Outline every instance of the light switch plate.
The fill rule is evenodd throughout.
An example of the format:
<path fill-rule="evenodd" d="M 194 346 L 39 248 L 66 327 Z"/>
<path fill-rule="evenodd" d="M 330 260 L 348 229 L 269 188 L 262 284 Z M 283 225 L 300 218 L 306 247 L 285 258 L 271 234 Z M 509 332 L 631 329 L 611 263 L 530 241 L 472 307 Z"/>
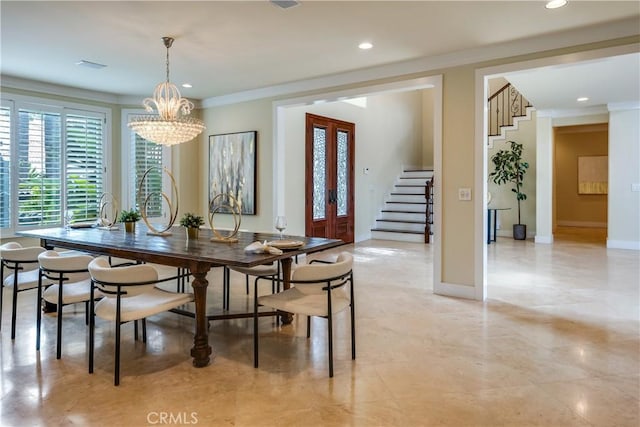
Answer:
<path fill-rule="evenodd" d="M 459 200 L 464 201 L 470 201 L 471 199 L 471 188 L 459 188 L 458 191 L 459 194 L 458 195 Z"/>

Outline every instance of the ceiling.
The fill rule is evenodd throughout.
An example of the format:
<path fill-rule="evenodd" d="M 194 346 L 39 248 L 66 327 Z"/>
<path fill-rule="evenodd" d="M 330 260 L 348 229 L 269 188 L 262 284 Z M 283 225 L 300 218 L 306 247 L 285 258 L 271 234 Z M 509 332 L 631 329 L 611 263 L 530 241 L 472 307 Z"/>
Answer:
<path fill-rule="evenodd" d="M 176 39 L 170 51 L 171 81 L 177 84 L 191 83 L 193 88 L 181 90 L 185 97 L 202 100 L 236 93 L 349 73 L 366 75 L 367 70 L 433 57 L 454 56 L 533 38 L 561 36 L 569 31 L 620 22 L 640 24 L 640 3 L 636 1 L 571 1 L 564 9 L 546 10 L 542 1 L 354 1 L 303 1 L 297 6 L 283 10 L 267 1 L 126 1 L 2 1 L 0 5 L 1 56 L 0 71 L 3 77 L 14 77 L 125 96 L 150 97 L 156 84 L 165 79 L 165 50 L 160 37 L 168 35 Z M 621 90 L 627 101 L 631 93 L 638 99 L 638 54 L 615 63 L 602 60 L 586 64 L 558 67 L 511 75 L 523 93 L 534 87 L 538 92 L 528 96 L 536 107 L 575 102 L 575 93 L 565 93 L 570 85 L 600 89 L 611 96 L 617 83 L 625 83 Z M 107 68 L 93 69 L 74 65 L 81 60 L 105 64 Z M 361 41 L 371 41 L 375 47 L 365 51 L 357 48 Z M 608 98 L 605 102 L 621 102 Z M 613 71 L 616 77 L 605 76 Z"/>

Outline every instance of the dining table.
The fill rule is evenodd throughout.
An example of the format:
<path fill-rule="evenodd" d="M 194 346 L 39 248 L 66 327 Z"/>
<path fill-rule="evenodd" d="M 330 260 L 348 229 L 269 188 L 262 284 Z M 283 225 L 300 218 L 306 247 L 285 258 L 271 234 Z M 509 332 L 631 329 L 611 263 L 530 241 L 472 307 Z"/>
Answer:
<path fill-rule="evenodd" d="M 187 269 L 194 279 L 191 284 L 194 295 L 194 304 L 195 332 L 191 354 L 195 368 L 209 365 L 212 355 L 212 347 L 209 342 L 208 331 L 208 321 L 216 316 L 207 315 L 207 274 L 211 268 L 225 266 L 252 267 L 277 261 L 281 262 L 283 289 L 289 289 L 292 262 L 293 258 L 299 255 L 322 251 L 344 244 L 342 240 L 317 237 L 294 236 L 260 232 L 239 232 L 233 241 L 226 242 L 212 241 L 214 234 L 211 229 L 201 229 L 198 239 L 188 239 L 184 227 L 173 227 L 162 235 L 152 233 L 146 225 L 138 224 L 134 232 L 125 232 L 124 227 L 103 228 L 90 225 L 74 227 L 62 227 L 22 231 L 16 234 L 25 237 L 39 239 L 42 247 L 49 249 L 59 248 L 81 251 L 94 254 Z M 283 239 L 288 241 L 281 253 L 257 252 L 245 251 L 246 247 L 255 242 L 274 242 Z"/>

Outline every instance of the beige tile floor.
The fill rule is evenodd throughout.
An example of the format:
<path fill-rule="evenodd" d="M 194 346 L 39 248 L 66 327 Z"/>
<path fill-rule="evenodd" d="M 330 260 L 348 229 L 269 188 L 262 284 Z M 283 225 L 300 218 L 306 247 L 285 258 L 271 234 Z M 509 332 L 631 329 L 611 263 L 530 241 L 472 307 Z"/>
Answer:
<path fill-rule="evenodd" d="M 219 321 L 211 323 L 210 338 L 216 357 L 209 367 L 198 369 L 191 366 L 192 320 L 172 314 L 157 315 L 148 322 L 148 343 L 134 342 L 131 325 L 124 325 L 121 386 L 112 385 L 113 325 L 97 321 L 96 373 L 88 375 L 83 307 L 65 309 L 63 359 L 55 360 L 55 315 L 45 315 L 41 353 L 35 351 L 35 293 L 20 294 L 18 335 L 14 343 L 9 338 L 9 302 L 6 297 L 1 329 L 0 426 L 59 425 L 120 426 L 167 425 L 242 426 L 639 426 L 640 384 L 639 295 L 640 253 L 604 248 L 604 236 L 559 229 L 554 245 L 540 245 L 503 238 L 488 247 L 488 300 L 483 302 L 443 297 L 432 294 L 432 246 L 371 240 L 345 248 L 355 254 L 358 354 L 355 362 L 350 359 L 347 317 L 337 319 L 334 379 L 327 378 L 325 321 L 314 319 L 311 340 L 305 338 L 304 319 L 295 319 L 293 325 L 277 328 L 269 317 L 261 319 L 261 368 L 252 368 L 252 329 L 248 320 Z M 232 310 L 241 310 L 247 306 L 242 275 L 233 274 Z M 221 270 L 211 271 L 210 300 L 219 302 Z"/>

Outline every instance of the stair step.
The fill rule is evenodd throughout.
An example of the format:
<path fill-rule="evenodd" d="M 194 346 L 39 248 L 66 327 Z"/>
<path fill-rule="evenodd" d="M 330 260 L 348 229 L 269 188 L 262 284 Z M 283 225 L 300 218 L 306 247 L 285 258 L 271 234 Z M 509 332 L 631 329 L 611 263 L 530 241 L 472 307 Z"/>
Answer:
<path fill-rule="evenodd" d="M 388 201 L 385 203 L 392 204 L 403 204 L 422 205 L 426 205 L 426 201 L 424 202 L 412 202 L 394 201 Z"/>
<path fill-rule="evenodd" d="M 389 219 L 385 219 L 381 218 L 383 219 L 378 219 L 375 221 L 388 222 L 406 223 L 411 224 L 426 224 L 426 221 L 407 220 Z"/>
<path fill-rule="evenodd" d="M 416 243 L 424 243 L 425 239 L 424 234 L 418 234 L 402 232 L 384 231 L 372 231 L 372 239 L 407 242 Z"/>
<path fill-rule="evenodd" d="M 417 214 L 415 213 L 425 214 L 425 212 L 423 211 L 402 210 L 385 209 L 381 210 L 382 213 L 398 213 Z"/>
<path fill-rule="evenodd" d="M 388 228 L 372 228 L 371 231 L 383 232 L 387 232 L 405 234 L 411 234 L 424 235 L 424 231 L 420 232 L 419 231 L 407 230 L 396 229 Z"/>

